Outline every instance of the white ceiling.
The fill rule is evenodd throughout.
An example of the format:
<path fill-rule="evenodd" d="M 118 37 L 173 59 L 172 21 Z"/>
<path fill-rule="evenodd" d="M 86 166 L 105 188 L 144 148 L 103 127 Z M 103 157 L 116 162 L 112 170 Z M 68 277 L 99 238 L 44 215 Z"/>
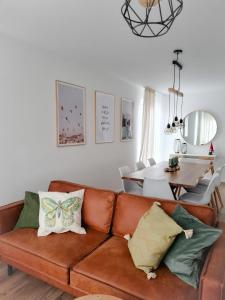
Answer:
<path fill-rule="evenodd" d="M 150 39 L 139 38 L 133 35 L 122 17 L 120 10 L 124 0 L 118 0 L 0 0 L 0 32 L 25 41 L 38 47 L 61 55 L 79 62 L 93 69 L 97 68 L 107 72 L 113 73 L 124 79 L 143 86 L 148 85 L 160 91 L 165 91 L 172 80 L 172 70 L 171 61 L 173 57 L 172 52 L 176 47 L 184 49 L 182 59 L 184 66 L 182 82 L 184 92 L 192 92 L 206 90 L 225 89 L 225 0 L 184 0 L 184 10 L 177 18 L 168 34 L 162 37 Z"/>

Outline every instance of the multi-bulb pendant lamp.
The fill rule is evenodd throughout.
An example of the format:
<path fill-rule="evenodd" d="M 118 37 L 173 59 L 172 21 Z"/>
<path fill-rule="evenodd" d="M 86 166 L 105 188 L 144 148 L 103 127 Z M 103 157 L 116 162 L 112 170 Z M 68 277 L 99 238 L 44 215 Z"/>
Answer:
<path fill-rule="evenodd" d="M 136 36 L 148 38 L 149 37 L 158 37 L 163 35 L 167 33 L 170 29 L 173 23 L 177 16 L 181 13 L 183 6 L 183 0 L 125 0 L 123 5 L 121 9 L 122 14 L 132 31 Z"/>
<path fill-rule="evenodd" d="M 180 129 L 184 126 L 183 115 L 183 101 L 184 95 L 181 91 L 181 70 L 183 69 L 183 65 L 179 62 L 179 55 L 184 51 L 180 50 L 173 50 L 176 55 L 176 60 L 173 60 L 173 87 L 168 89 L 169 94 L 169 98 L 168 119 L 168 123 L 165 129 L 165 134 L 169 134 L 176 133 L 178 129 Z M 172 120 L 171 118 L 171 101 L 172 103 L 173 111 Z M 177 80 L 176 72 L 178 69 L 178 87 L 176 84 Z M 180 112 L 180 117 L 178 116 L 179 114 Z M 179 112 L 179 108 L 180 106 L 180 110 Z M 173 97 L 172 102 L 171 100 Z"/>

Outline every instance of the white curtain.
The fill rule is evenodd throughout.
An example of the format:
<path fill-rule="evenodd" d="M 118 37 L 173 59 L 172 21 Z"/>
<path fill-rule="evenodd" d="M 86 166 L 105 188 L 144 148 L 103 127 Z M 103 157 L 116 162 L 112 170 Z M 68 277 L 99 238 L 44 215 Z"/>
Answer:
<path fill-rule="evenodd" d="M 141 144 L 140 161 L 143 161 L 147 166 L 147 159 L 153 156 L 154 146 L 154 116 L 155 96 L 155 92 L 152 88 L 146 87 L 145 90 L 143 107 L 142 126 L 142 135 Z"/>

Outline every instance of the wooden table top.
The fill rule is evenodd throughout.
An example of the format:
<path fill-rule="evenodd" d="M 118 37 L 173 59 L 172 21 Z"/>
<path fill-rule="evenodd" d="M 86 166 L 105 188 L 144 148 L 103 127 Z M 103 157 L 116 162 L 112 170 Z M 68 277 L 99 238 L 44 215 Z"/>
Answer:
<path fill-rule="evenodd" d="M 167 179 L 170 184 L 176 186 L 191 187 L 195 187 L 198 183 L 201 178 L 210 170 L 212 166 L 210 163 L 208 164 L 184 162 L 180 162 L 180 170 L 173 172 L 165 172 L 164 169 L 168 166 L 168 162 L 160 162 L 154 166 L 146 168 L 142 170 L 133 172 L 121 178 L 123 179 L 130 180 L 141 182 L 143 183 L 145 177 L 154 179 L 158 180 L 163 179 Z"/>

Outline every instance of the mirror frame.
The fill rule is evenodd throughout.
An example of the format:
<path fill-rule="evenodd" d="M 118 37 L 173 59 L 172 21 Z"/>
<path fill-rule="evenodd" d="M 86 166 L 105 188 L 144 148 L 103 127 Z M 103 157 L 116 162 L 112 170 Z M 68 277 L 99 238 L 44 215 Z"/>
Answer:
<path fill-rule="evenodd" d="M 183 118 L 184 123 L 185 125 L 185 120 L 187 117 L 195 112 L 204 112 L 212 116 L 215 121 L 216 125 L 216 131 L 214 136 L 208 143 L 200 145 L 194 145 L 188 141 L 187 141 L 183 135 L 183 133 L 184 127 L 180 129 L 180 133 L 182 138 L 183 138 L 186 143 L 192 146 L 197 147 L 205 146 L 211 143 L 215 138 L 218 132 L 218 124 L 216 119 L 213 114 L 205 110 L 197 109 L 199 110 L 195 110 L 189 113 Z"/>

